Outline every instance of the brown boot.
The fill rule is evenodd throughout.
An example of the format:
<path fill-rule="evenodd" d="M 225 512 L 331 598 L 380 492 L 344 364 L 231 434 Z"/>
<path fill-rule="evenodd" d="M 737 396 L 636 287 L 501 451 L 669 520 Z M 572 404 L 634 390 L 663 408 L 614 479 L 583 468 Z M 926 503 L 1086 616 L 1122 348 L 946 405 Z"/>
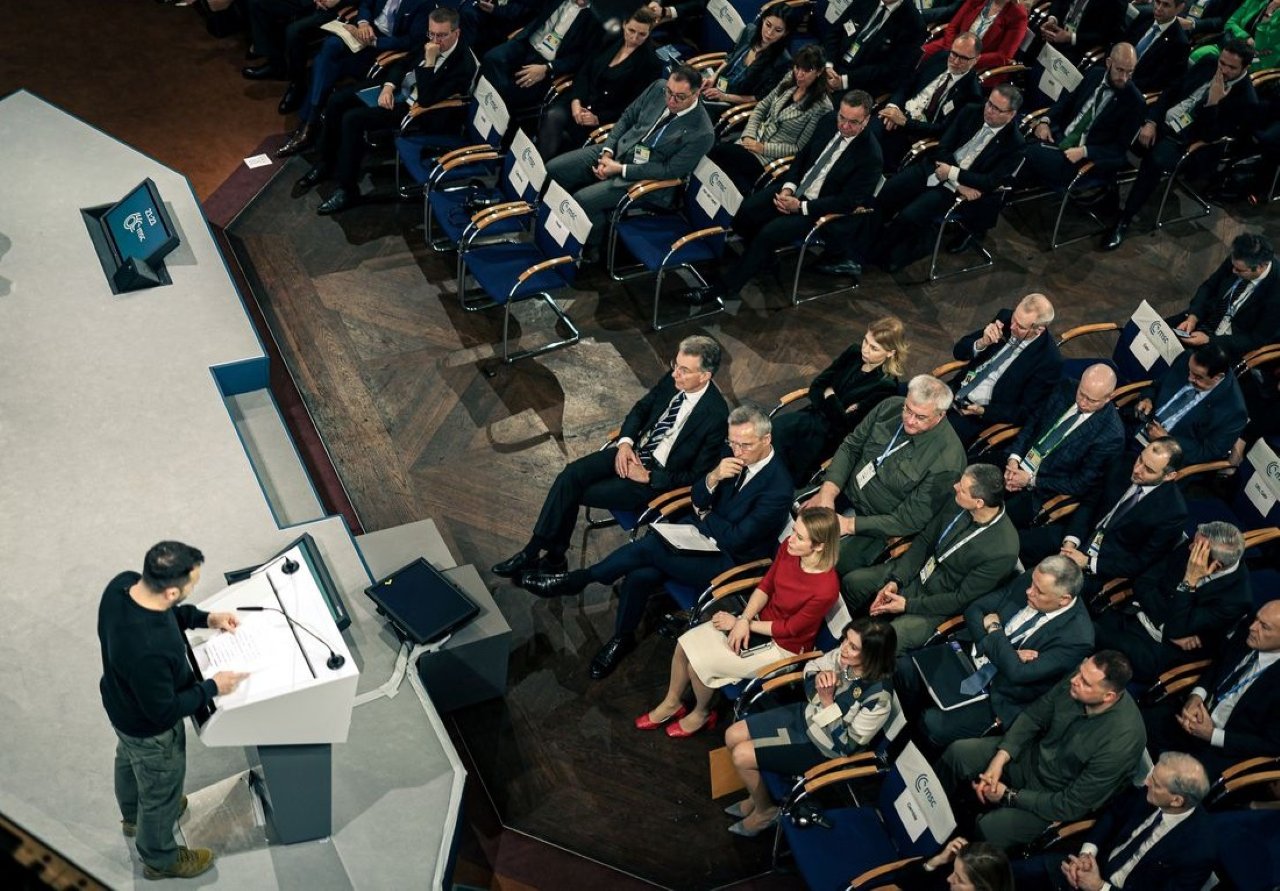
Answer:
<path fill-rule="evenodd" d="M 156 868 L 149 865 L 144 865 L 144 877 L 149 880 L 168 878 L 191 878 L 204 873 L 212 867 L 215 857 L 211 850 L 203 848 L 195 848 L 179 847 L 177 858 L 172 866 L 166 869 Z"/>

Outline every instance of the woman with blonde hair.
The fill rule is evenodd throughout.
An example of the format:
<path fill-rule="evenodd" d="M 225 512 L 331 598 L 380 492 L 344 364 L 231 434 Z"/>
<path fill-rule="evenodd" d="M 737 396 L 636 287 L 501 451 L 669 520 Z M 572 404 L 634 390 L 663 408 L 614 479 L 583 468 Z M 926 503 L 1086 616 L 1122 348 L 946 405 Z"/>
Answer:
<path fill-rule="evenodd" d="M 803 485 L 840 443 L 881 400 L 898 393 L 909 350 L 902 321 L 894 316 L 885 316 L 871 323 L 861 341 L 850 346 L 827 368 L 815 377 L 809 388 L 808 403 L 803 409 L 779 415 L 773 422 L 773 443 L 798 487 Z"/>
<path fill-rule="evenodd" d="M 740 616 L 718 610 L 709 620 L 682 635 L 673 654 L 668 692 L 660 704 L 634 720 L 638 730 L 654 730 L 667 724 L 666 734 L 674 738 L 688 737 L 704 728 L 715 730 L 719 717 L 710 708 L 716 688 L 752 677 L 760 669 L 776 661 L 811 649 L 825 616 L 839 596 L 839 581 L 834 570 L 840 538 L 838 518 L 830 508 L 807 508 L 801 512 L 763 579 L 752 593 Z M 696 699 L 691 711 L 682 700 L 691 685 Z"/>

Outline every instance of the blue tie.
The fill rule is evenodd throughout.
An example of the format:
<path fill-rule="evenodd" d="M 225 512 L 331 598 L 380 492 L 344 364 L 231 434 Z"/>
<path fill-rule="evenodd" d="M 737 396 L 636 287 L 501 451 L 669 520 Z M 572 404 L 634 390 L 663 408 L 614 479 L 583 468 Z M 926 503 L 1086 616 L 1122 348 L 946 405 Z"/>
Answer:
<path fill-rule="evenodd" d="M 1136 52 L 1139 60 L 1159 35 L 1160 29 L 1158 24 L 1153 24 L 1151 30 L 1141 39 L 1136 48 Z"/>

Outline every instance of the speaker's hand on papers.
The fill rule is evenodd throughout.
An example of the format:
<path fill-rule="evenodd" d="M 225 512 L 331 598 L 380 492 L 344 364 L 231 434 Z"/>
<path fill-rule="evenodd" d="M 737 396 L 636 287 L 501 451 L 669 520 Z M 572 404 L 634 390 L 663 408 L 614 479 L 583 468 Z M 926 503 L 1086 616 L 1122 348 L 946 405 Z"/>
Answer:
<path fill-rule="evenodd" d="M 211 629 L 233 632 L 239 627 L 239 621 L 237 615 L 233 612 L 218 612 L 208 614 L 207 627 Z"/>
<path fill-rule="evenodd" d="M 212 677 L 217 687 L 217 695 L 222 696 L 227 695 L 234 691 L 243 680 L 248 677 L 248 672 L 219 671 Z"/>

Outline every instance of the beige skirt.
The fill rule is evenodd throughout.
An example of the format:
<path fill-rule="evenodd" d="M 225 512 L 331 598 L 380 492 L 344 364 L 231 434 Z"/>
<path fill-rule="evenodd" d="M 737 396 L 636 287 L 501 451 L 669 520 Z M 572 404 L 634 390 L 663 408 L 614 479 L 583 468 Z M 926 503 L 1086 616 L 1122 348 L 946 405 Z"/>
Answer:
<path fill-rule="evenodd" d="M 715 629 L 708 620 L 685 633 L 678 639 L 688 658 L 692 670 L 707 687 L 717 688 L 754 677 L 758 670 L 776 661 L 794 655 L 780 647 L 774 642 L 746 656 L 737 655 L 728 647 L 726 634 Z"/>

